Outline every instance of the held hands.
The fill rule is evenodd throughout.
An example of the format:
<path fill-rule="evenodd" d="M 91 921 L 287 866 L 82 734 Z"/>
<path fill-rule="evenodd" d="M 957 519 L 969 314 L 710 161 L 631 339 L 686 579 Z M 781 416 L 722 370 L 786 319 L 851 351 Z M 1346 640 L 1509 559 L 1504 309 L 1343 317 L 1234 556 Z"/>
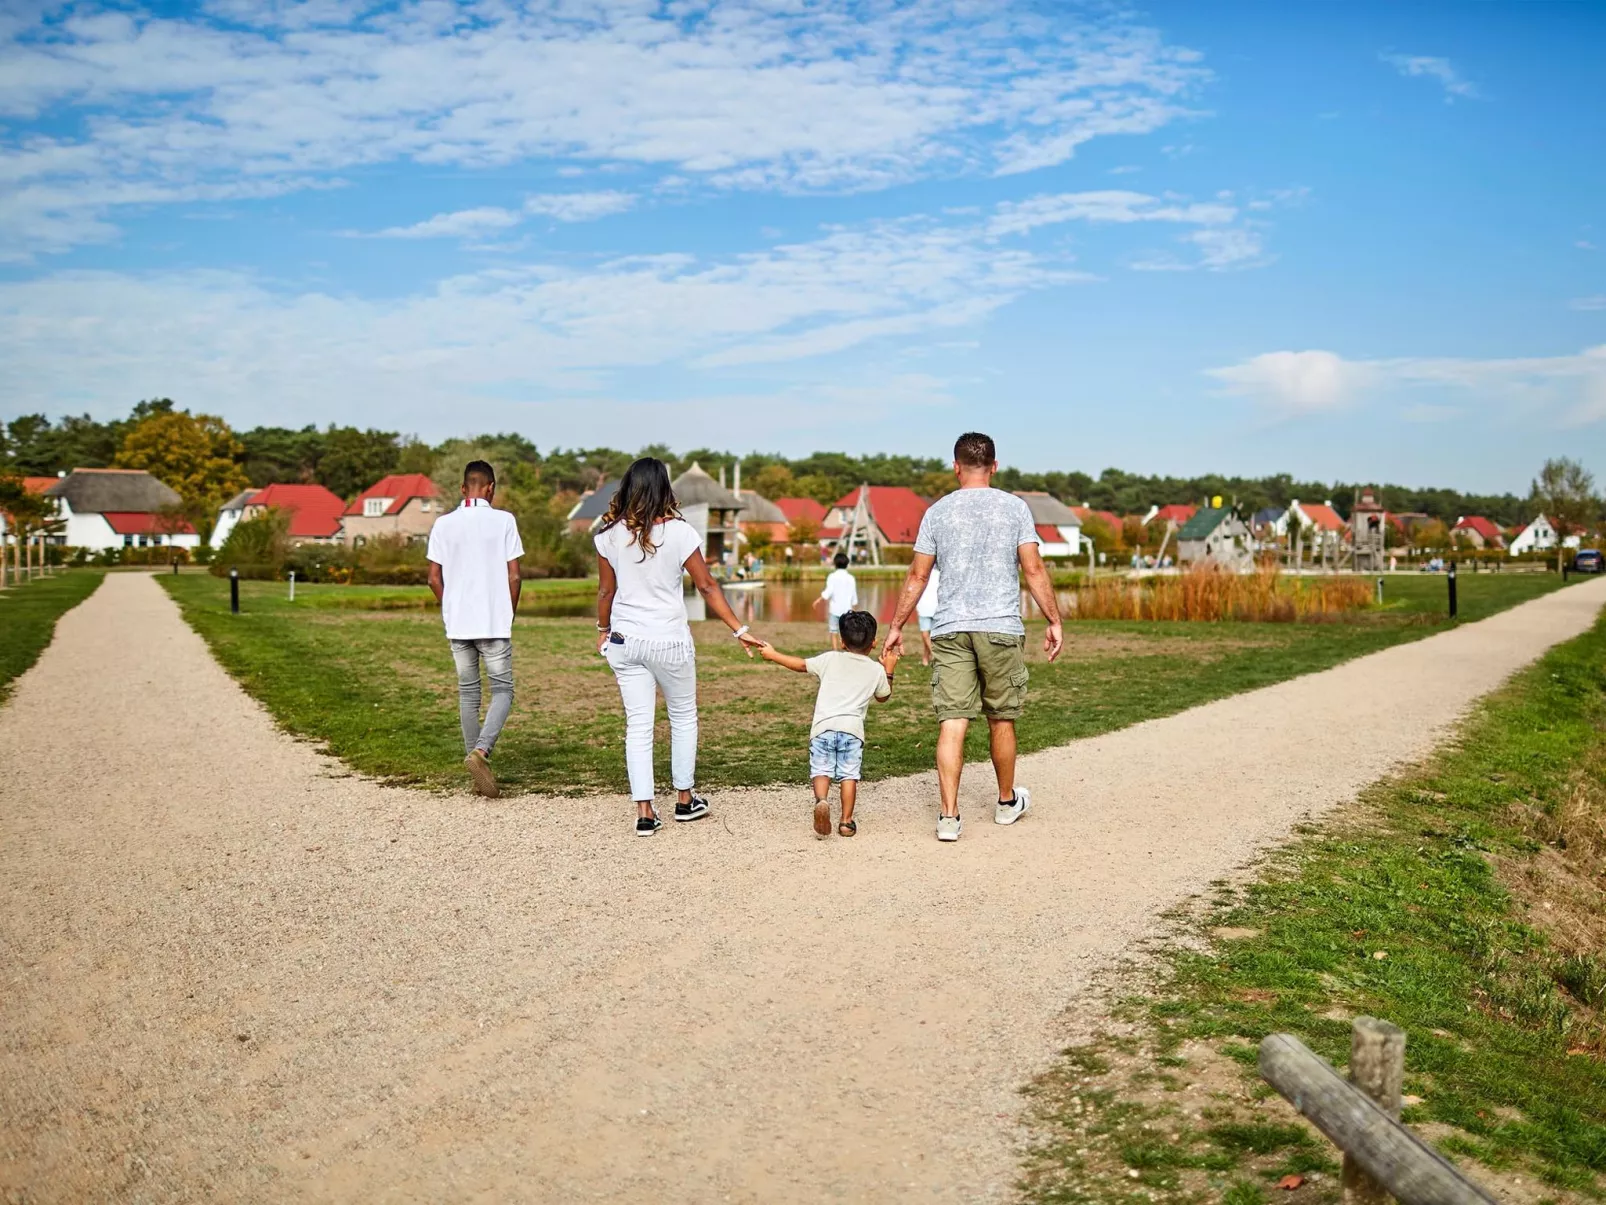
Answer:
<path fill-rule="evenodd" d="M 904 655 L 902 628 L 895 625 L 889 627 L 883 645 L 883 658 L 890 654 L 896 663 L 896 659 Z"/>
<path fill-rule="evenodd" d="M 753 657 L 755 649 L 760 650 L 765 650 L 770 648 L 769 644 L 757 636 L 749 632 L 744 632 L 737 638 L 744 648 L 749 658 Z"/>
<path fill-rule="evenodd" d="M 880 664 L 889 678 L 893 676 L 896 665 L 902 653 L 884 645 L 880 660 Z"/>

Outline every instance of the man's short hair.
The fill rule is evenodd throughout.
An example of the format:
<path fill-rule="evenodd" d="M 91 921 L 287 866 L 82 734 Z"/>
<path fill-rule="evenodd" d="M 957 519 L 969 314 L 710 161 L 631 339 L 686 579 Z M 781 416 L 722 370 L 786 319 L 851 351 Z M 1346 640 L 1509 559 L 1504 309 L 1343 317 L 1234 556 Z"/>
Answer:
<path fill-rule="evenodd" d="M 482 488 L 495 485 L 495 475 L 494 470 L 490 464 L 482 460 L 475 460 L 466 465 L 463 477 L 463 486 L 473 488 Z"/>
<path fill-rule="evenodd" d="M 988 468 L 997 461 L 996 447 L 992 438 L 979 432 L 967 432 L 959 437 L 956 441 L 953 454 L 955 463 L 963 467 L 974 468 Z"/>
<path fill-rule="evenodd" d="M 877 632 L 877 622 L 873 615 L 868 612 L 855 610 L 844 613 L 839 620 L 839 632 L 845 646 L 851 650 L 858 651 L 867 649 L 874 645 Z"/>
<path fill-rule="evenodd" d="M 838 551 L 833 558 L 833 564 L 836 569 L 846 569 L 849 564 L 849 558 L 845 552 Z"/>

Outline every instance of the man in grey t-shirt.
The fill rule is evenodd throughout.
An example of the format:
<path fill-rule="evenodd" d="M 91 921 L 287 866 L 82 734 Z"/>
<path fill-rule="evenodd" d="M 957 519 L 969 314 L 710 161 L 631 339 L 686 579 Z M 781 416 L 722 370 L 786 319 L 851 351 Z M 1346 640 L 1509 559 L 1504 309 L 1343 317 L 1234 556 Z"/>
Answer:
<path fill-rule="evenodd" d="M 960 487 L 931 506 L 921 522 L 913 558 L 886 641 L 886 649 L 902 654 L 902 627 L 916 607 L 934 566 L 939 570 L 938 603 L 933 625 L 932 699 L 939 725 L 937 760 L 941 800 L 937 832 L 939 840 L 956 841 L 962 832 L 957 802 L 965 738 L 970 721 L 985 716 L 989 723 L 990 748 L 999 789 L 995 823 L 1012 825 L 1030 806 L 1029 791 L 1015 786 L 1016 722 L 1024 707 L 1028 674 L 1024 662 L 1025 630 L 1020 611 L 1020 574 L 1049 624 L 1044 647 L 1051 662 L 1060 654 L 1063 636 L 1054 593 L 1038 549 L 1039 542 L 1028 506 L 1021 499 L 990 486 L 997 467 L 995 444 L 986 434 L 962 434 L 954 448 L 954 470 Z"/>

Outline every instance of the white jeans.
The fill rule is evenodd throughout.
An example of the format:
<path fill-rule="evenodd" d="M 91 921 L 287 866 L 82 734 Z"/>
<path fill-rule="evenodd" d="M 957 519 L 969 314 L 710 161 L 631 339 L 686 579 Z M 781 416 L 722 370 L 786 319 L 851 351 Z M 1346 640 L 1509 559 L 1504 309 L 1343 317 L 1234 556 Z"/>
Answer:
<path fill-rule="evenodd" d="M 624 644 L 605 643 L 604 653 L 617 678 L 626 717 L 625 751 L 632 800 L 639 802 L 651 801 L 655 795 L 653 748 L 657 691 L 663 692 L 671 731 L 671 769 L 674 790 L 690 790 L 694 785 L 698 735 L 695 656 L 691 646 L 640 641 L 627 637 Z"/>

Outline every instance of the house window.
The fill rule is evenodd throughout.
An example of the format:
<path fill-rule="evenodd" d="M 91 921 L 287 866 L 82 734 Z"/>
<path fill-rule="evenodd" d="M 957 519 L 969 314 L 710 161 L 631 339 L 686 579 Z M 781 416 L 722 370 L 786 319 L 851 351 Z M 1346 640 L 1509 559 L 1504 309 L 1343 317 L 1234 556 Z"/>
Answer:
<path fill-rule="evenodd" d="M 392 501 L 385 498 L 366 498 L 364 502 L 364 508 L 363 513 L 365 517 L 382 517 Z"/>

